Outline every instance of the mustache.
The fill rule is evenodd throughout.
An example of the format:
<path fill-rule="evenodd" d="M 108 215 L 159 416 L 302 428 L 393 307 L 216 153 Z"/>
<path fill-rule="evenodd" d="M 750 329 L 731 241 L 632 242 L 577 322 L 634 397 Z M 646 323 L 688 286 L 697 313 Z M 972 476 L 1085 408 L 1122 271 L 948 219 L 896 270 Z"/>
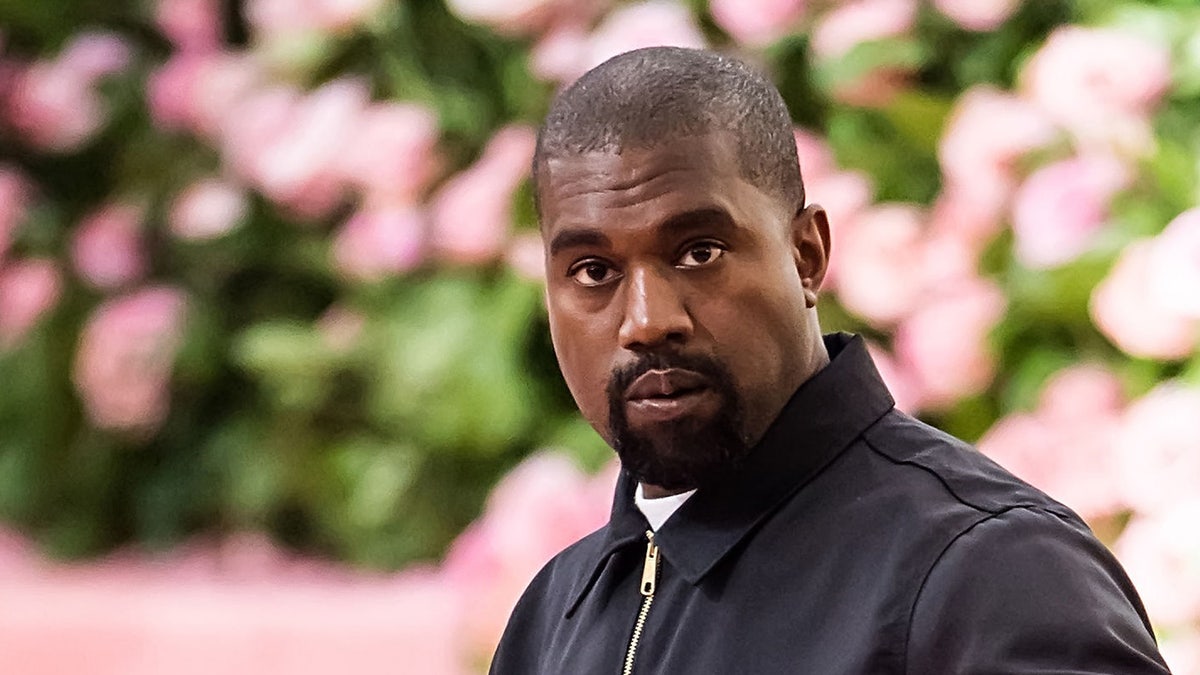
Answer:
<path fill-rule="evenodd" d="M 623 399 L 624 394 L 635 380 L 651 370 L 681 369 L 692 371 L 701 375 L 714 384 L 722 384 L 730 381 L 730 376 L 724 366 L 714 359 L 704 355 L 663 352 L 641 353 L 635 361 L 613 369 L 606 392 L 611 402 Z"/>

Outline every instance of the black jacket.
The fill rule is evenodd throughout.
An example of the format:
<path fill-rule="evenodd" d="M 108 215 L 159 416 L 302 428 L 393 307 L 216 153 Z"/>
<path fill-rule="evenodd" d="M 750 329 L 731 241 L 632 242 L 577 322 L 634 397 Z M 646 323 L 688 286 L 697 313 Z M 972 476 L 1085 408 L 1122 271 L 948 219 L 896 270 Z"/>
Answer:
<path fill-rule="evenodd" d="M 809 673 L 823 675 L 878 673 L 948 674 L 953 673 L 1166 673 L 1139 599 L 1119 564 L 1072 511 L 1016 478 L 967 445 L 897 411 L 859 338 L 827 336 L 832 362 L 799 389 L 742 468 L 720 484 L 700 489 L 654 534 L 658 558 L 651 601 L 641 591 L 647 556 L 647 522 L 633 504 L 634 480 L 621 474 L 609 524 L 560 553 L 537 575 L 515 608 L 492 664 L 492 673 L 503 675 L 622 673 L 640 611 L 645 614 L 632 664 L 632 673 Z"/>

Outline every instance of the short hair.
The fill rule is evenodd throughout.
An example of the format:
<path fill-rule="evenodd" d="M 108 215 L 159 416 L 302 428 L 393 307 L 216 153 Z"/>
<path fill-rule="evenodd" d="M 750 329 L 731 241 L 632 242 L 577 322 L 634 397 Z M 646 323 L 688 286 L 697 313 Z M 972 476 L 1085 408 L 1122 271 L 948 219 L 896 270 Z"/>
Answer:
<path fill-rule="evenodd" d="M 555 98 L 539 131 L 533 163 L 534 200 L 540 214 L 539 174 L 547 159 L 591 152 L 619 152 L 626 147 L 651 148 L 680 138 L 724 131 L 735 140 L 740 172 L 745 179 L 799 211 L 805 198 L 791 117 L 780 93 L 762 74 L 741 61 L 709 51 L 674 47 L 651 47 L 619 54 L 587 72 Z"/>

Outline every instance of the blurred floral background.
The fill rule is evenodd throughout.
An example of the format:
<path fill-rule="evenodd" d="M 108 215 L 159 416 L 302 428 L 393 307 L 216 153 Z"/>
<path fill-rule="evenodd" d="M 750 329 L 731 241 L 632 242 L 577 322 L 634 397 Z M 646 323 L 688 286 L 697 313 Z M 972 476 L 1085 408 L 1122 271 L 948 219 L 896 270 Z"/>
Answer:
<path fill-rule="evenodd" d="M 864 333 L 901 407 L 960 436 L 1080 512 L 1121 559 L 1139 587 L 1176 673 L 1200 674 L 1200 144 L 1200 6 L 1192 0 L 398 0 L 0 0 L 0 668 L 21 673 L 372 672 L 480 673 L 522 587 L 553 553 L 605 521 L 615 472 L 606 446 L 579 417 L 557 372 L 541 305 L 542 256 L 526 178 L 536 127 L 555 90 L 611 55 L 645 45 L 708 46 L 746 59 L 771 74 L 791 108 L 808 194 L 832 214 L 834 264 L 821 306 L 824 328 Z"/>

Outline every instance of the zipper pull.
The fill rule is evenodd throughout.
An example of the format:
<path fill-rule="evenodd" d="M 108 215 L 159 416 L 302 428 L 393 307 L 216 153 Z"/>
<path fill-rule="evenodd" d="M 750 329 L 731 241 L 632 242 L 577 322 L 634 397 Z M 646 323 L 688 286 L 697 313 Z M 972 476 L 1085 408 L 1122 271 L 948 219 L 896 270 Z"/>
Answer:
<path fill-rule="evenodd" d="M 654 533 L 651 531 L 647 531 L 648 542 L 646 555 L 640 590 L 642 595 L 648 597 L 654 595 L 657 577 L 659 553 L 658 547 L 654 542 Z"/>

